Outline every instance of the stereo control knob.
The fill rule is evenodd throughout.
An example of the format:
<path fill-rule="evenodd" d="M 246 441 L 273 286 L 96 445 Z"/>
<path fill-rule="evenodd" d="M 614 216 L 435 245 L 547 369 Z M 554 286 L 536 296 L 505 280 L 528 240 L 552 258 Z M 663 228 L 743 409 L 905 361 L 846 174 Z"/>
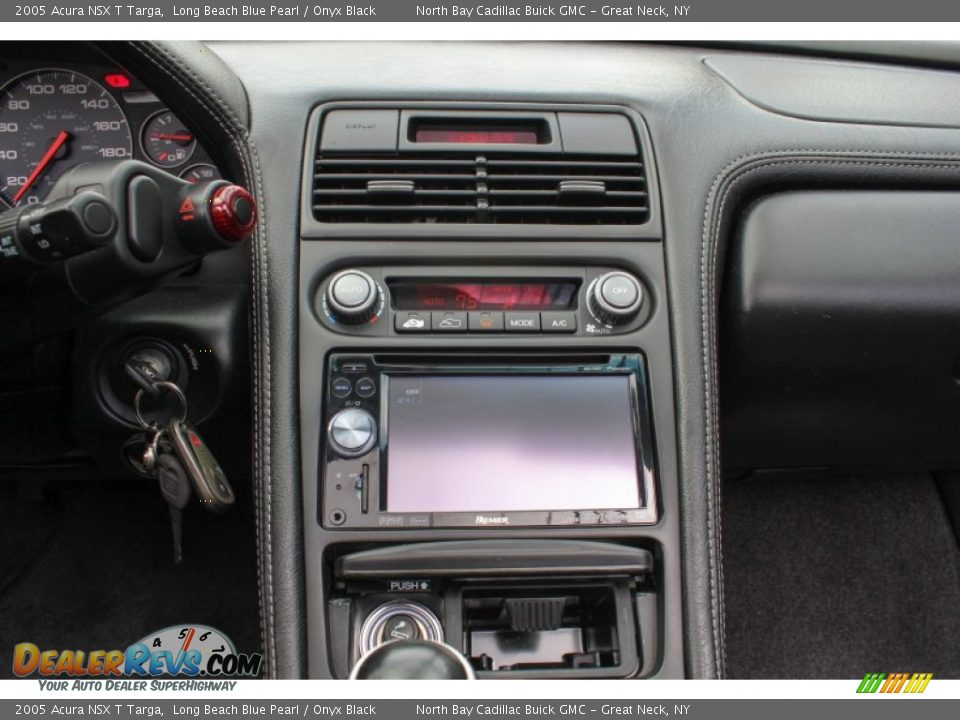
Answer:
<path fill-rule="evenodd" d="M 599 321 L 613 325 L 623 324 L 634 318 L 640 310 L 644 301 L 643 287 L 638 279 L 626 272 L 614 271 L 605 274 L 596 279 L 588 289 L 587 303 L 590 311 Z"/>
<path fill-rule="evenodd" d="M 340 272 L 331 279 L 327 287 L 326 298 L 329 308 L 335 315 L 338 322 L 355 325 L 365 322 L 376 315 L 379 302 L 379 291 L 375 280 L 365 272 L 350 269 Z"/>
<path fill-rule="evenodd" d="M 348 408 L 338 412 L 331 420 L 328 427 L 328 437 L 331 445 L 338 454 L 345 457 L 357 457 L 366 453 L 373 447 L 377 439 L 376 421 L 371 414 L 363 410 L 355 408 Z"/>

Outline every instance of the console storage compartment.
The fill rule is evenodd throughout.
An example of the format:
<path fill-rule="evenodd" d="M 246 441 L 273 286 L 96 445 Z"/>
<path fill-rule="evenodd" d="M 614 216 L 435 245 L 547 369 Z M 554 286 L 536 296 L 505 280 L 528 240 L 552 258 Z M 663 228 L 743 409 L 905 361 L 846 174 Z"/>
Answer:
<path fill-rule="evenodd" d="M 330 631 L 335 664 L 341 677 L 374 644 L 410 637 L 410 627 L 428 632 L 434 626 L 438 637 L 464 654 L 480 677 L 600 678 L 627 677 L 650 674 L 659 644 L 657 623 L 637 615 L 657 594 L 652 551 L 643 548 L 604 542 L 557 540 L 474 540 L 396 545 L 357 551 L 356 546 L 333 560 L 336 595 L 329 600 Z M 388 627 L 382 619 L 390 615 L 401 618 Z M 407 619 L 406 635 L 392 634 Z"/>
<path fill-rule="evenodd" d="M 465 653 L 476 670 L 494 673 L 531 670 L 605 670 L 626 676 L 637 670 L 637 641 L 630 601 L 630 589 L 626 578 L 615 581 L 519 584 L 515 583 L 465 587 L 460 593 L 463 645 Z"/>

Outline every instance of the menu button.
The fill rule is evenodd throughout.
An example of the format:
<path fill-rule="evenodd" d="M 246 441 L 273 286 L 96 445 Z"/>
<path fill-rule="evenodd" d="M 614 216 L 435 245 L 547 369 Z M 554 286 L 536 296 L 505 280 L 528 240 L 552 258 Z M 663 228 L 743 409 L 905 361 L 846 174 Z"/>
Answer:
<path fill-rule="evenodd" d="M 345 398 L 351 393 L 352 389 L 351 381 L 344 377 L 337 377 L 332 382 L 332 391 L 335 396 L 339 398 Z"/>

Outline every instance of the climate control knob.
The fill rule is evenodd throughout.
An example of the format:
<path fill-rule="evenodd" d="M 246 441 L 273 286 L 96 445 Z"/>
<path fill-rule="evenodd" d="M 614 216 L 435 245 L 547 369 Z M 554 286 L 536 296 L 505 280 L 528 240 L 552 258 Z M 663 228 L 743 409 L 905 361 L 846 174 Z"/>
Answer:
<path fill-rule="evenodd" d="M 351 269 L 340 272 L 329 281 L 326 292 L 326 300 L 329 308 L 340 323 L 355 325 L 368 321 L 376 315 L 380 299 L 377 283 L 367 273 Z"/>
<path fill-rule="evenodd" d="M 639 313 L 644 301 L 643 286 L 637 278 L 625 272 L 615 271 L 604 274 L 595 280 L 588 289 L 587 299 L 589 310 L 599 321 L 613 325 L 623 324 L 630 321 Z"/>
<path fill-rule="evenodd" d="M 335 452 L 344 457 L 357 457 L 366 453 L 373 447 L 377 439 L 376 421 L 371 414 L 363 410 L 355 408 L 348 408 L 338 412 L 331 420 L 328 427 L 328 439 Z"/>

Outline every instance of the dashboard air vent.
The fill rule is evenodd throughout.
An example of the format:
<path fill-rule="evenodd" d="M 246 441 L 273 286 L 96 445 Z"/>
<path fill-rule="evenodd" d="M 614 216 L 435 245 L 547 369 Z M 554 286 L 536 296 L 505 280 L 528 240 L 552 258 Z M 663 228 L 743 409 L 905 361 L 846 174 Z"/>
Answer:
<path fill-rule="evenodd" d="M 528 154 L 421 154 L 370 156 L 317 155 L 313 187 L 313 213 L 316 220 L 329 223 L 496 223 L 598 225 L 639 225 L 649 218 L 648 198 L 643 165 L 641 157 Z"/>

